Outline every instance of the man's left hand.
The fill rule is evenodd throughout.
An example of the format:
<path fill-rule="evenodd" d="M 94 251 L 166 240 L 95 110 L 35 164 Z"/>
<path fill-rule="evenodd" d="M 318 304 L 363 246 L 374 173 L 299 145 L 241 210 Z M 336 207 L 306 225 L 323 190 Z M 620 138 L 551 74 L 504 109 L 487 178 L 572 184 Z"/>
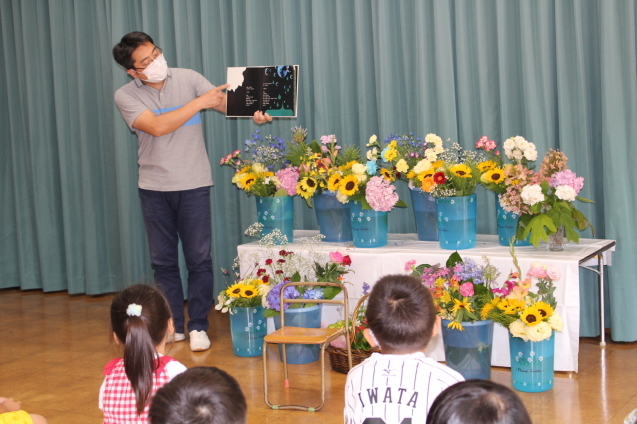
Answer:
<path fill-rule="evenodd" d="M 271 122 L 273 118 L 268 114 L 261 111 L 256 111 L 253 116 L 253 119 L 256 124 L 263 124 L 267 122 Z"/>

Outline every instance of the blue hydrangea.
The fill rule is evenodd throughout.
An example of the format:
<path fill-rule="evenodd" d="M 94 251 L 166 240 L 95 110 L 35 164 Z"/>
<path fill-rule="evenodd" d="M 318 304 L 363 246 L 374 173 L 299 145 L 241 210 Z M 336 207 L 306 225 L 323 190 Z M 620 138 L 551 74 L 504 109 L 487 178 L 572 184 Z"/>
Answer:
<path fill-rule="evenodd" d="M 305 299 L 322 299 L 324 298 L 322 289 L 308 289 L 310 290 L 306 290 L 302 297 Z"/>
<path fill-rule="evenodd" d="M 281 299 L 280 297 L 281 287 L 290 281 L 284 281 L 277 284 L 268 292 L 267 299 L 271 309 L 278 311 L 280 311 L 280 303 Z M 290 299 L 294 299 L 299 298 L 300 294 L 295 287 L 291 286 L 285 289 L 284 292 L 285 298 Z M 285 309 L 289 308 L 289 304 L 285 304 Z"/>
<path fill-rule="evenodd" d="M 459 263 L 454 267 L 454 273 L 464 281 L 469 279 L 473 279 L 474 284 L 484 284 L 483 275 L 483 271 L 481 267 L 477 265 L 473 259 L 467 259 L 463 262 Z"/>

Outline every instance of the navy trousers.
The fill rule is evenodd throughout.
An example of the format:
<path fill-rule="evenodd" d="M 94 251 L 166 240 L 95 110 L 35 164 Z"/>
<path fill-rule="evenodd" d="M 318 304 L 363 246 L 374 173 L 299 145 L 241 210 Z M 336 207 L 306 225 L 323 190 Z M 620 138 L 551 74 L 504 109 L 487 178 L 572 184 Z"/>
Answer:
<path fill-rule="evenodd" d="M 190 190 L 165 192 L 138 189 L 140 197 L 156 284 L 163 292 L 168 300 L 173 315 L 175 332 L 184 333 L 184 297 L 178 262 L 178 241 L 181 240 L 188 271 L 188 331 L 207 331 L 209 323 L 207 318 L 213 303 L 213 278 L 211 252 L 211 231 L 210 186 Z"/>

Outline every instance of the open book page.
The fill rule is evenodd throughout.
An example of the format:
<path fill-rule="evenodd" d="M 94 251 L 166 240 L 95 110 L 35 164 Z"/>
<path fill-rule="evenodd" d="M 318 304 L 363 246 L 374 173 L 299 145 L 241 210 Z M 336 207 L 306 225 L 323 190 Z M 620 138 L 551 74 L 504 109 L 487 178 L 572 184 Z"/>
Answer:
<path fill-rule="evenodd" d="M 227 81 L 230 85 L 226 92 L 227 96 L 227 117 L 251 117 L 258 110 L 276 117 L 297 117 L 297 109 L 298 65 L 284 65 L 280 66 L 240 67 L 227 67 Z"/>

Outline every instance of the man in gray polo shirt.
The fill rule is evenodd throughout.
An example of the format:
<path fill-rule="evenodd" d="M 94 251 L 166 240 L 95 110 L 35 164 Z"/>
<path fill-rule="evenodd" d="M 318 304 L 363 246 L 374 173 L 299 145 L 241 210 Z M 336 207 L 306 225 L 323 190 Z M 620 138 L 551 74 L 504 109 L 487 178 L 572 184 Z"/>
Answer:
<path fill-rule="evenodd" d="M 209 325 L 207 317 L 213 303 L 213 279 L 211 249 L 210 187 L 213 183 L 210 165 L 203 137 L 200 110 L 212 108 L 224 114 L 226 109 L 225 92 L 228 84 L 215 87 L 199 73 L 188 69 L 168 68 L 160 48 L 155 45 L 151 37 L 142 32 L 133 32 L 124 36 L 113 49 L 114 59 L 135 79 L 116 91 L 115 101 L 126 123 L 138 136 L 139 192 L 156 283 L 166 296 L 173 314 L 175 333 L 172 337 L 173 341 L 185 340 L 184 328 L 183 293 L 178 264 L 178 241 L 181 240 L 188 271 L 188 327 L 191 351 L 203 351 L 211 346 L 206 332 Z M 267 114 L 256 112 L 254 118 L 255 123 L 260 124 L 272 120 Z"/>

